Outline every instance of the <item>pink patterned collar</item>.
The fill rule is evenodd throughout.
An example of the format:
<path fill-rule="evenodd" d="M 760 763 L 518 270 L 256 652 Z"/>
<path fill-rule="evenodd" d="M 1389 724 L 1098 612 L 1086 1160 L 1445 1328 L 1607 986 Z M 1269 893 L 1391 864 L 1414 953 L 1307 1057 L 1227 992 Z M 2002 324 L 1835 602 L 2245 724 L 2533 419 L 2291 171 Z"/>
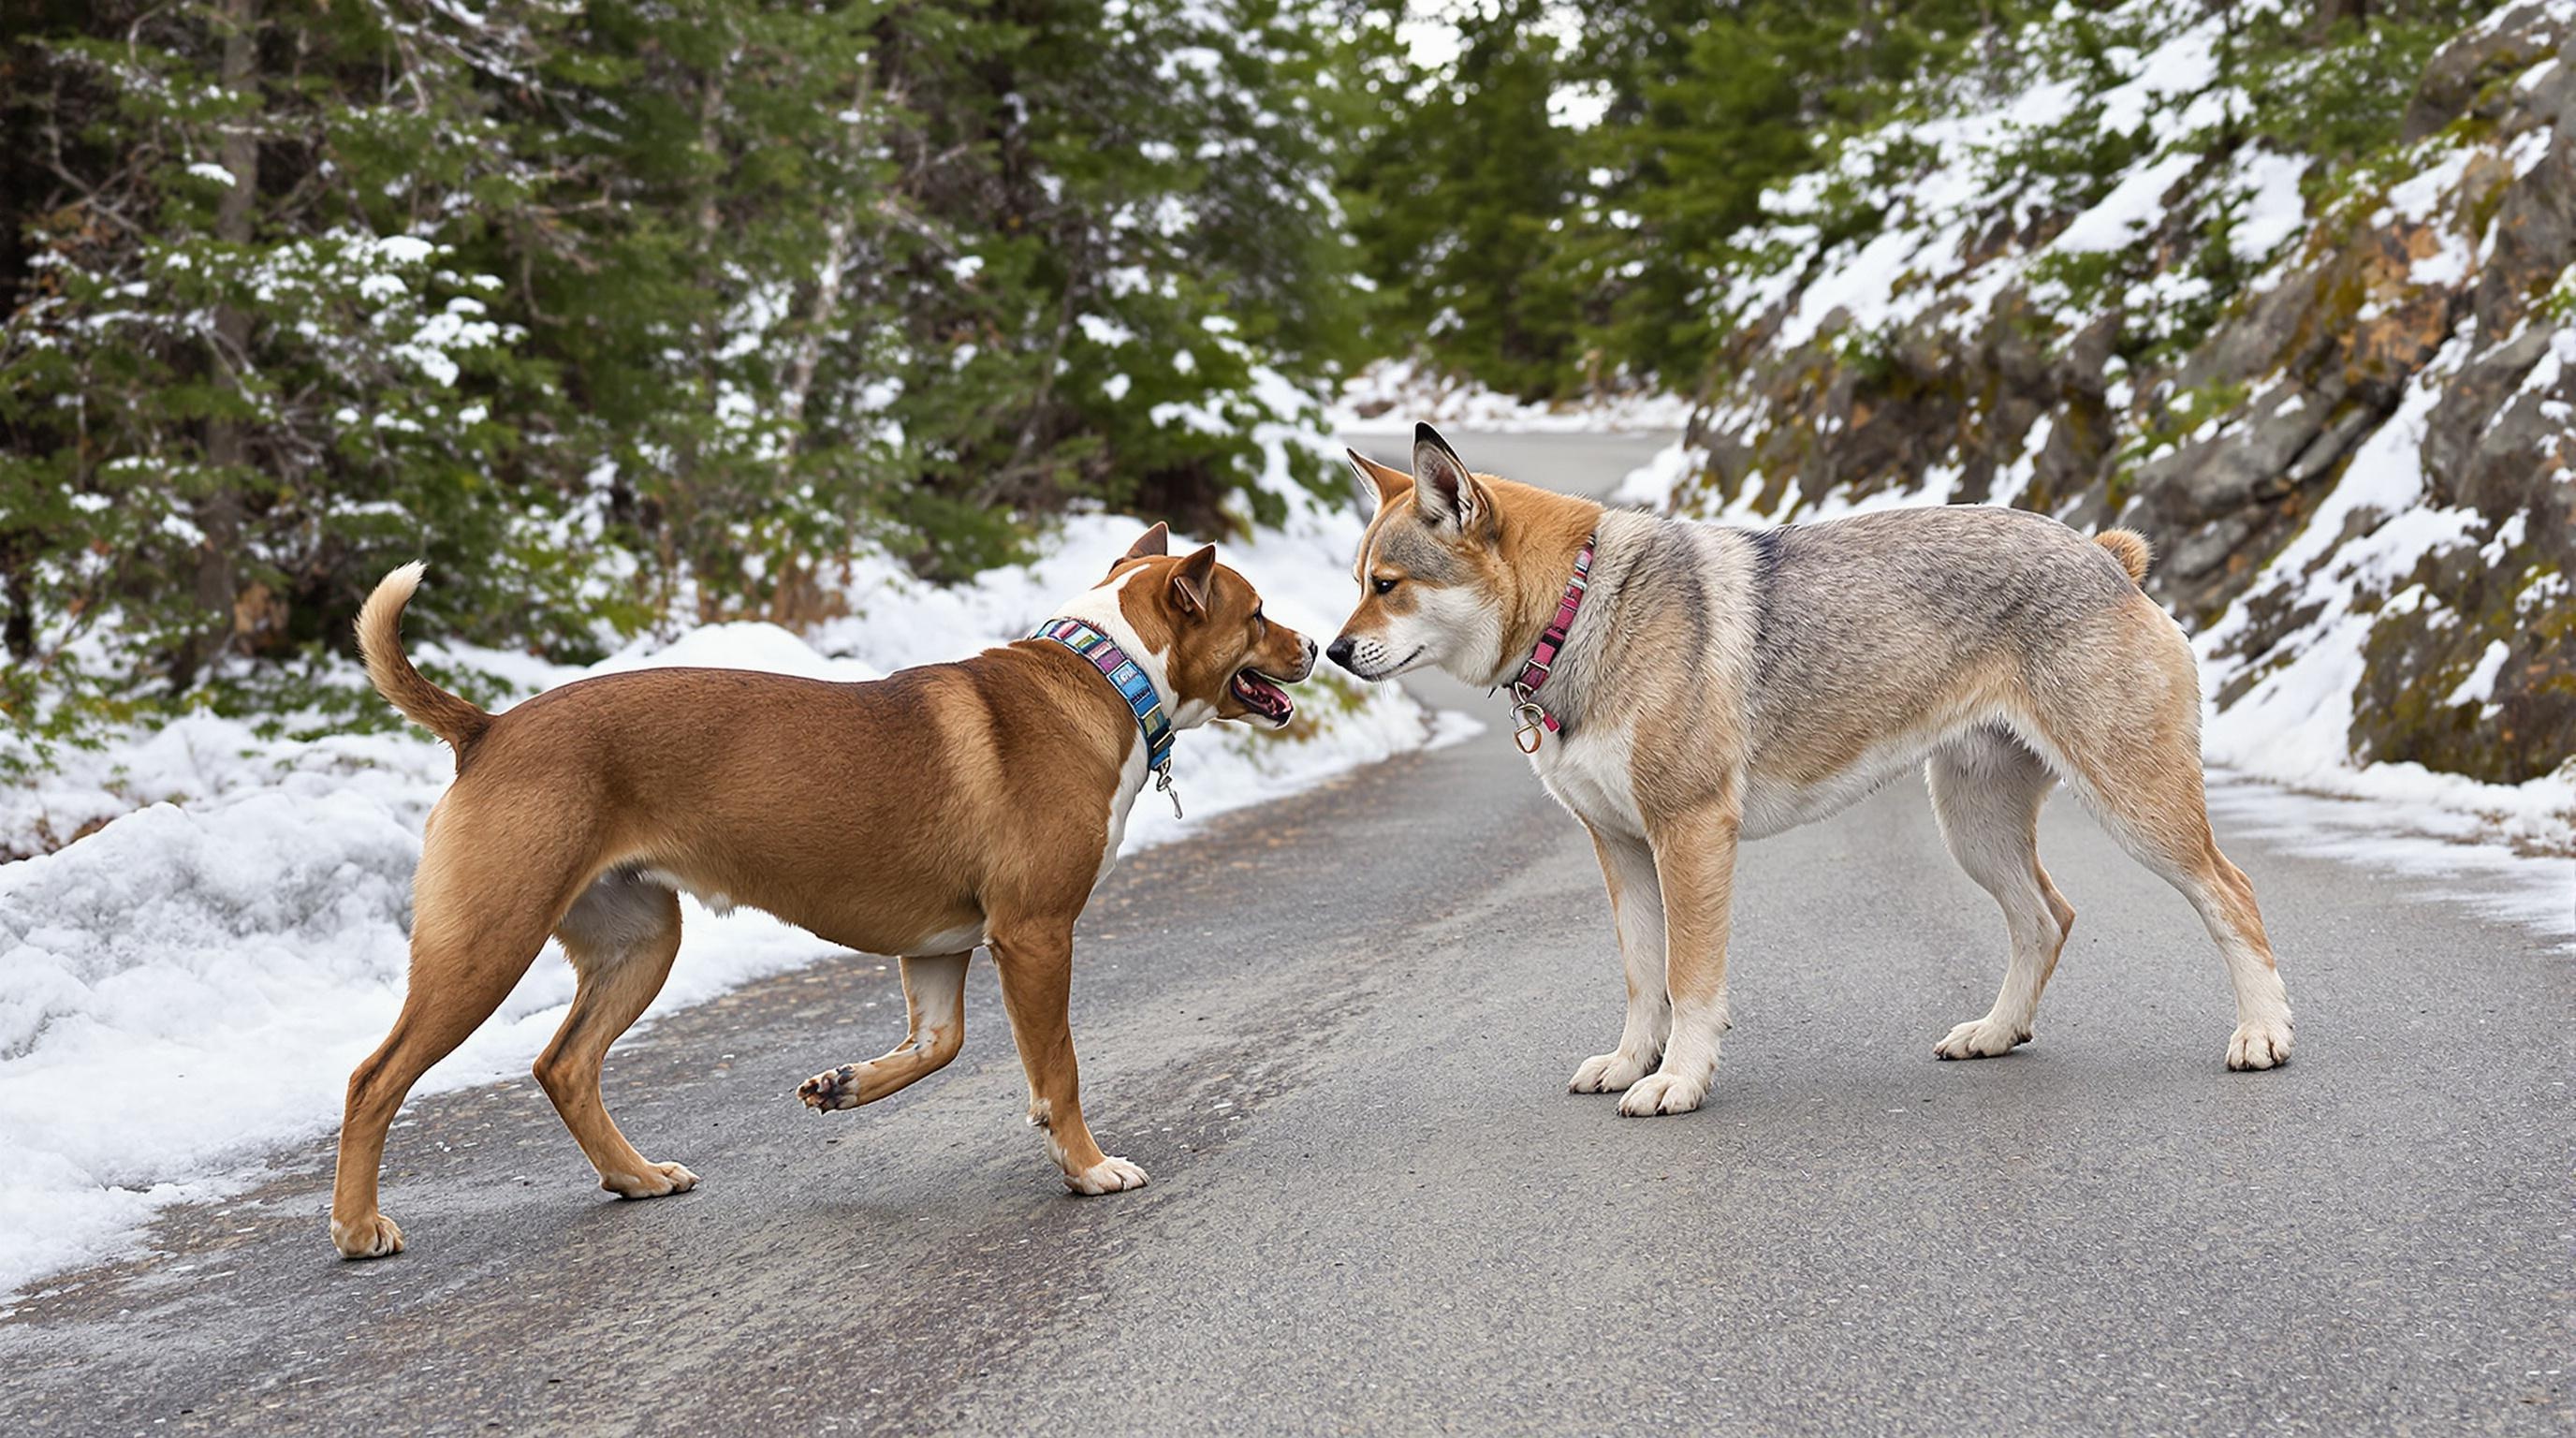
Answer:
<path fill-rule="evenodd" d="M 1561 729 L 1560 721 L 1536 702 L 1535 696 L 1552 672 L 1588 588 L 1589 573 L 1596 556 L 1597 534 L 1589 535 L 1576 558 L 1574 572 L 1563 593 L 1554 616 L 1510 687 L 1515 701 L 1515 742 L 1525 755 L 1536 753 L 1542 741 L 1542 732 L 1555 733 Z"/>

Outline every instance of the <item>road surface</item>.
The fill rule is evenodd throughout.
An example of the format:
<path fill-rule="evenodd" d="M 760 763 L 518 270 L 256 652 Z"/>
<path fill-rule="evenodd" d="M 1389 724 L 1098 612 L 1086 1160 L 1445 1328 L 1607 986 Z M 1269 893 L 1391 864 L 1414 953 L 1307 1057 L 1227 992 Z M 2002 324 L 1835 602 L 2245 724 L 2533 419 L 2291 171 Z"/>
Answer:
<path fill-rule="evenodd" d="M 1152 1170 L 1142 1192 L 1075 1200 L 1048 1173 L 987 963 L 976 964 L 965 1053 L 949 1071 L 864 1112 L 818 1117 L 793 1097 L 800 1079 L 900 1037 L 897 979 L 880 959 L 844 954 L 656 1021 L 611 1056 L 607 1090 L 627 1133 L 706 1178 L 693 1194 L 638 1204 L 604 1196 L 531 1081 L 422 1100 L 394 1136 L 385 1195 L 414 1247 L 391 1262 L 342 1264 L 326 1245 L 327 1144 L 278 1156 L 279 1178 L 236 1202 L 170 1213 L 148 1257 L 78 1275 L 0 1324 L 0 1419 L 10 1433 L 352 1432 L 1359 1433 L 2568 1432 L 2571 1288 L 2570 960 L 2542 939 L 2359 869 L 2222 834 L 2257 883 L 2300 1017 L 2297 1061 L 2271 1074 L 2223 1071 L 2231 1011 L 2219 962 L 2185 903 L 2121 855 L 2064 795 L 2045 814 L 2042 850 L 2080 916 L 2029 1048 L 1983 1063 L 1936 1062 L 1932 1041 L 1987 1007 L 2005 960 L 2000 916 L 1943 855 L 1920 786 L 1902 783 L 1833 821 L 1747 847 L 1736 894 L 1732 1030 L 1711 1102 L 1691 1117 L 1622 1121 L 1609 1097 L 1567 1095 L 1566 1076 L 1618 1033 L 1622 990 L 1604 899 L 1584 835 L 1543 796 L 1484 697 L 1429 683 L 1423 692 L 1489 719 L 1479 739 L 1383 765 L 1124 863 L 1084 921 L 1073 1005 L 1090 1117 L 1104 1144 Z M 1637 442 L 1461 439 L 1481 465 L 1596 488 L 1643 455 Z"/>

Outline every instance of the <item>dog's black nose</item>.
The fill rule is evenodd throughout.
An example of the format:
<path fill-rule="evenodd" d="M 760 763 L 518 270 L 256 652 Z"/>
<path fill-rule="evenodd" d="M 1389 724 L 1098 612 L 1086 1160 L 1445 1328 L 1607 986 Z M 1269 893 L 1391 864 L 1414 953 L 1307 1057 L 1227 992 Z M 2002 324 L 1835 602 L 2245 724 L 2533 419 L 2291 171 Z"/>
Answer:
<path fill-rule="evenodd" d="M 1354 643 L 1347 635 L 1335 639 L 1327 649 L 1327 656 L 1338 665 L 1347 669 L 1351 668 Z"/>

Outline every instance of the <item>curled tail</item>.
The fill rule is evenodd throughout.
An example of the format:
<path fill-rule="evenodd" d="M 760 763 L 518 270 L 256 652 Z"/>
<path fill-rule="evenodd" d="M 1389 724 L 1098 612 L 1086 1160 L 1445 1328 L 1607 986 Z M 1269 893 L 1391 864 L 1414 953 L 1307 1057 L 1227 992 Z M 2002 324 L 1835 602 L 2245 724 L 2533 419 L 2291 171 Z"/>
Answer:
<path fill-rule="evenodd" d="M 426 566 L 417 560 L 391 571 L 376 587 L 363 606 L 356 625 L 360 648 L 371 683 L 399 710 L 449 743 L 462 763 L 467 749 L 492 724 L 492 716 L 468 701 L 433 684 L 412 665 L 401 647 L 398 628 L 400 613 L 419 586 Z"/>
<path fill-rule="evenodd" d="M 2149 541 L 2136 532 L 2125 529 L 2112 529 L 2094 536 L 2095 542 L 2108 551 L 2123 567 L 2133 582 L 2142 584 L 2152 563 L 2153 551 Z"/>

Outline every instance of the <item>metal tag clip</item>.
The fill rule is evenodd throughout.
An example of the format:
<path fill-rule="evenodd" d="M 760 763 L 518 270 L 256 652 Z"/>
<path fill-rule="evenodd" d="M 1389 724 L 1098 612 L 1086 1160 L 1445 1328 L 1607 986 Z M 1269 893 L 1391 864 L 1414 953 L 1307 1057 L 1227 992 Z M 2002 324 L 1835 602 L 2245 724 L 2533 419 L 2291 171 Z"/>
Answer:
<path fill-rule="evenodd" d="M 1181 804 L 1173 785 L 1171 763 L 1168 759 L 1156 769 L 1156 789 L 1170 799 L 1176 819 L 1184 818 Z"/>
<path fill-rule="evenodd" d="M 1515 684 L 1513 691 L 1517 700 L 1513 712 L 1516 723 L 1514 735 L 1516 745 L 1526 755 L 1534 755 L 1540 747 L 1544 736 L 1545 711 L 1536 704 L 1525 687 Z"/>

